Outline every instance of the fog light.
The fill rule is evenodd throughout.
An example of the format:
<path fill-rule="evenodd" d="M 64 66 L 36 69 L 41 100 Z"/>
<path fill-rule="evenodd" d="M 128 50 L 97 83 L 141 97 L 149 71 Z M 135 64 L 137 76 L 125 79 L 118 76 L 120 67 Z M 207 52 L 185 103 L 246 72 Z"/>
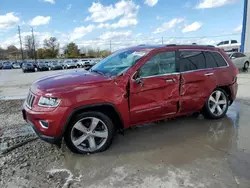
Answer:
<path fill-rule="evenodd" d="M 42 128 L 48 129 L 49 125 L 49 123 L 47 121 L 41 120 L 39 122 Z"/>

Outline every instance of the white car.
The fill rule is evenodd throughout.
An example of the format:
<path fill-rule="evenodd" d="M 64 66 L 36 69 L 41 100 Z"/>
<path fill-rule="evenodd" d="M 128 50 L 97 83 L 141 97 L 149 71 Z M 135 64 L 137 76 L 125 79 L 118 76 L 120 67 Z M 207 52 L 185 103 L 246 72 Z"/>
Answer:
<path fill-rule="evenodd" d="M 238 40 L 226 40 L 228 41 L 223 41 L 217 44 L 217 47 L 223 49 L 225 51 L 229 51 L 227 52 L 231 51 L 235 51 L 236 52 L 240 51 L 240 48 L 241 44 L 236 41 Z"/>
<path fill-rule="evenodd" d="M 229 52 L 226 54 L 228 54 L 231 60 L 236 67 L 240 69 L 247 70 L 248 70 L 249 66 L 250 58 L 244 54 L 239 52 Z"/>

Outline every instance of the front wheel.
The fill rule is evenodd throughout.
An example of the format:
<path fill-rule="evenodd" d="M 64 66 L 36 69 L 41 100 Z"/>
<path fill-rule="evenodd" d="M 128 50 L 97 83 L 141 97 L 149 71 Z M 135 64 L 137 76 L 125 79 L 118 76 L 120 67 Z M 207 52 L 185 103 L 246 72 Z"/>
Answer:
<path fill-rule="evenodd" d="M 85 112 L 80 114 L 71 122 L 66 131 L 64 138 L 67 146 L 72 152 L 84 154 L 87 153 L 94 153 L 101 152 L 105 150 L 111 145 L 114 135 L 114 126 L 112 122 L 109 117 L 102 113 L 92 111 L 94 112 Z"/>
<path fill-rule="evenodd" d="M 229 104 L 229 100 L 227 95 L 225 91 L 219 88 L 218 88 L 214 90 L 208 98 L 203 108 L 202 113 L 206 118 L 215 119 L 219 119 L 223 117 L 224 117 L 227 112 Z"/>

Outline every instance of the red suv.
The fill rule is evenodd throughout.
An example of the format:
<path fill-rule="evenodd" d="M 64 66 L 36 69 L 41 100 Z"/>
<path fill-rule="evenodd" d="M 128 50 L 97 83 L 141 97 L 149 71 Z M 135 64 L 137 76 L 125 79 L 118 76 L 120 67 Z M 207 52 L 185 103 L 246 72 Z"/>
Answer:
<path fill-rule="evenodd" d="M 32 125 L 36 133 L 44 140 L 51 143 L 60 144 L 63 137 L 68 147 L 74 152 L 81 153 L 93 153 L 103 151 L 109 147 L 117 130 L 122 130 L 132 126 L 194 113 L 195 112 L 201 112 L 205 117 L 215 119 L 224 117 L 228 109 L 236 97 L 237 89 L 237 77 L 238 71 L 223 50 L 211 46 L 189 45 L 163 45 L 157 46 L 142 45 L 134 47 L 128 48 L 116 52 L 101 61 L 88 71 L 82 70 L 73 71 L 69 73 L 63 73 L 38 80 L 31 87 L 28 96 L 23 106 L 23 118 Z"/>

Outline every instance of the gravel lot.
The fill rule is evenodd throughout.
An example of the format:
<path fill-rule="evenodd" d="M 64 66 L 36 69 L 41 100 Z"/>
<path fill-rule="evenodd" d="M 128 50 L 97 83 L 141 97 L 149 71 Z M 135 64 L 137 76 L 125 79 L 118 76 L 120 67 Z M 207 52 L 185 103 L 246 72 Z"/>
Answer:
<path fill-rule="evenodd" d="M 0 71 L 0 99 L 5 99 L 0 101 L 0 152 L 0 188 L 29 187 L 96 187 L 109 188 L 126 187 L 189 188 L 193 187 L 200 188 L 206 187 L 217 188 L 250 188 L 250 182 L 250 103 L 250 73 L 241 73 L 238 80 L 239 86 L 238 97 L 234 104 L 230 107 L 226 118 L 219 120 L 207 120 L 202 117 L 183 117 L 156 124 L 150 124 L 126 130 L 124 136 L 117 135 L 110 149 L 102 153 L 91 155 L 79 155 L 73 154 L 63 145 L 61 149 L 46 143 L 37 138 L 33 132 L 21 118 L 20 108 L 23 101 L 21 98 L 25 96 L 31 83 L 38 78 L 55 73 L 54 71 L 23 74 L 20 70 Z M 5 100 L 11 98 L 17 100 Z"/>

